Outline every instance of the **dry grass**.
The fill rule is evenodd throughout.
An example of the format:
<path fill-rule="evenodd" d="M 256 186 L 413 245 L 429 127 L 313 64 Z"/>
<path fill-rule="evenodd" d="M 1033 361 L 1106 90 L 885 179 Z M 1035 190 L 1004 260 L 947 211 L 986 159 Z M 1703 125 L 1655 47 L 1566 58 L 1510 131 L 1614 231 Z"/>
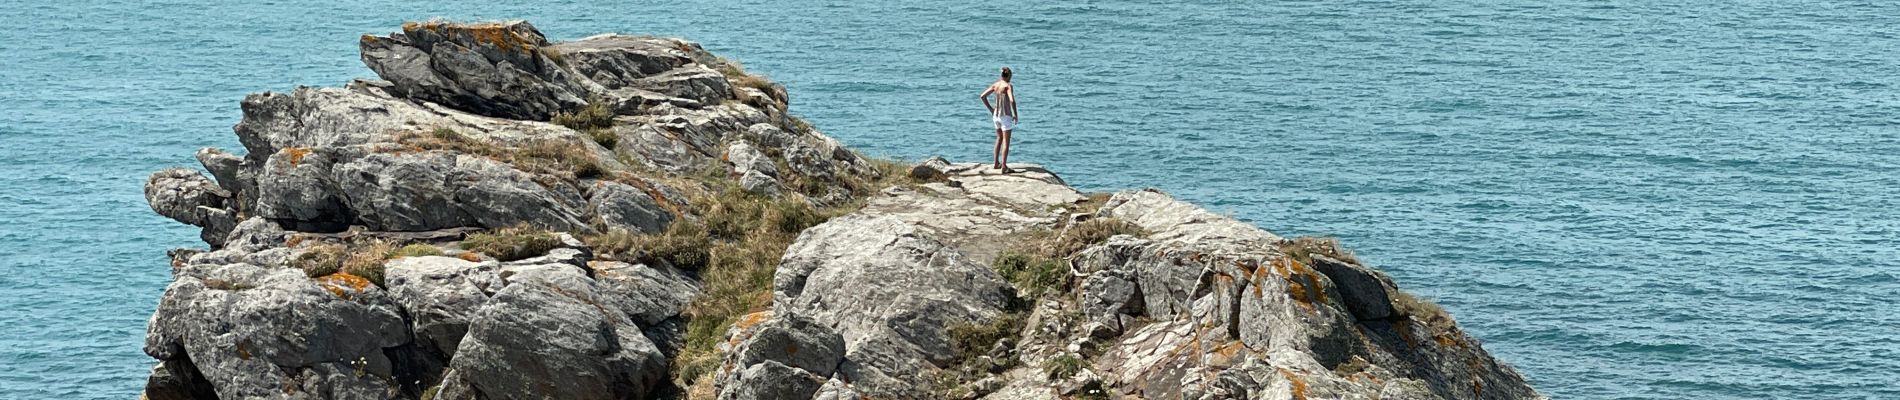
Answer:
<path fill-rule="evenodd" d="M 551 118 L 549 122 L 577 130 L 612 127 L 615 114 L 607 100 L 599 95 L 595 95 L 588 98 L 586 105 L 576 110 L 557 113 Z"/>
<path fill-rule="evenodd" d="M 290 261 L 290 266 L 304 271 L 307 276 L 313 278 L 329 275 L 340 271 L 346 250 L 343 246 L 331 244 L 318 244 L 310 247 Z"/>
<path fill-rule="evenodd" d="M 397 249 L 390 253 L 390 258 L 407 257 L 434 256 L 440 256 L 444 254 L 439 247 L 431 245 L 418 243 L 404 246 Z"/>
<path fill-rule="evenodd" d="M 1359 265 L 1363 265 L 1351 251 L 1342 247 L 1336 238 L 1327 237 L 1303 236 L 1289 239 L 1282 241 L 1279 246 L 1280 251 L 1304 264 L 1312 264 L 1312 255 L 1322 255 L 1337 260 Z"/>
<path fill-rule="evenodd" d="M 1016 288 L 1020 297 L 1027 299 L 1035 299 L 1066 286 L 1069 270 L 1067 263 L 1062 260 L 1012 252 L 1006 252 L 999 255 L 992 264 L 992 268 Z"/>
<path fill-rule="evenodd" d="M 363 278 L 380 287 L 384 285 L 384 264 L 397 249 L 392 243 L 379 240 L 361 244 L 352 248 L 349 255 L 342 262 L 342 272 Z"/>
<path fill-rule="evenodd" d="M 1396 312 L 1401 316 L 1410 318 L 1424 324 L 1436 331 L 1446 331 L 1456 326 L 1456 321 L 1443 307 L 1434 303 L 1417 297 L 1401 290 L 1395 290 L 1389 293 L 1391 302 Z"/>
<path fill-rule="evenodd" d="M 1070 353 L 1062 353 L 1049 359 L 1041 365 L 1050 380 L 1065 380 L 1073 376 L 1081 371 L 1086 366 L 1086 362 L 1074 354 Z"/>
<path fill-rule="evenodd" d="M 471 234 L 460 244 L 463 249 L 484 254 L 502 261 L 512 261 L 540 256 L 562 244 L 557 234 L 540 229 L 524 226 L 516 226 L 492 231 Z"/>

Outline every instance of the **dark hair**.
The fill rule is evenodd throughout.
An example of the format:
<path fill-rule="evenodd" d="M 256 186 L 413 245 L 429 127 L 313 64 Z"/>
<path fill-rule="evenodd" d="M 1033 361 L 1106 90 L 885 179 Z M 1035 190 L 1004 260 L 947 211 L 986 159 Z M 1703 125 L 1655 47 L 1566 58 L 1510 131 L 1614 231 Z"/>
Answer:
<path fill-rule="evenodd" d="M 1010 79 L 1012 75 L 1012 70 L 1006 66 L 1001 68 L 1001 77 L 1006 80 Z"/>

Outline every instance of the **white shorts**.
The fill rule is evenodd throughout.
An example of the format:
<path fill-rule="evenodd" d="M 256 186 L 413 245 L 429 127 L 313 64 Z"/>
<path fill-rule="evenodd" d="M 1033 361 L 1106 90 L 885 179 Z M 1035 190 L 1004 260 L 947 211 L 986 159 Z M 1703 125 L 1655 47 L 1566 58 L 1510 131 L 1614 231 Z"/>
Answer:
<path fill-rule="evenodd" d="M 997 115 L 992 117 L 992 119 L 997 129 L 1008 131 L 1013 131 L 1016 124 L 1016 117 L 1005 115 Z"/>

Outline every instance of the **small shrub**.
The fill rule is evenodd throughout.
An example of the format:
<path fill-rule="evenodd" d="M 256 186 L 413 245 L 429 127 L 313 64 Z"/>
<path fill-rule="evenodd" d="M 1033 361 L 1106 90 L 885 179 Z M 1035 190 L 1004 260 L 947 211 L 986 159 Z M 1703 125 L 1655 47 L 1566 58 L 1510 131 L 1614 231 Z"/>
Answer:
<path fill-rule="evenodd" d="M 748 87 L 758 89 L 767 93 L 771 93 L 771 82 L 764 78 L 748 73 L 741 64 L 730 60 L 722 60 L 717 70 L 727 77 L 728 81 L 737 87 Z"/>
<path fill-rule="evenodd" d="M 1042 367 L 1050 380 L 1064 380 L 1069 378 L 1080 372 L 1085 366 L 1086 362 L 1074 354 L 1065 352 L 1050 358 L 1043 363 Z"/>
<path fill-rule="evenodd" d="M 443 255 L 441 249 L 432 245 L 418 243 L 404 246 L 393 251 L 390 255 L 393 258 L 402 257 L 439 256 Z"/>
<path fill-rule="evenodd" d="M 1389 293 L 1392 304 L 1398 315 L 1419 321 L 1438 331 L 1445 331 L 1455 326 L 1456 322 L 1443 307 L 1427 300 L 1422 299 L 1401 290 L 1395 290 Z"/>
<path fill-rule="evenodd" d="M 394 246 L 387 242 L 375 241 L 351 249 L 349 255 L 343 260 L 341 272 L 364 278 L 380 287 L 384 285 L 384 264 L 395 250 Z"/>
<path fill-rule="evenodd" d="M 614 112 L 603 98 L 596 96 L 590 98 L 585 106 L 570 112 L 557 113 L 549 122 L 580 131 L 592 129 L 611 128 L 613 124 Z"/>
<path fill-rule="evenodd" d="M 543 255 L 550 250 L 560 246 L 561 242 L 558 235 L 547 231 L 523 226 L 516 226 L 488 232 L 470 234 L 460 245 L 463 249 L 488 255 L 502 261 L 513 261 Z"/>
<path fill-rule="evenodd" d="M 618 134 L 611 128 L 591 128 L 584 131 L 591 139 L 601 146 L 612 150 L 617 144 L 618 140 Z"/>
<path fill-rule="evenodd" d="M 997 257 L 991 266 L 994 270 L 1018 289 L 1020 296 L 1026 299 L 1035 299 L 1052 290 L 1061 288 L 1066 282 L 1069 270 L 1064 261 L 1012 252 L 1005 252 Z"/>
<path fill-rule="evenodd" d="M 956 355 L 965 364 L 973 363 L 986 354 L 995 345 L 1006 340 L 1013 341 L 1019 334 L 1024 322 L 1020 313 L 1004 313 L 997 317 L 981 323 L 957 322 L 950 324 L 946 331 Z"/>
<path fill-rule="evenodd" d="M 549 173 L 565 172 L 575 178 L 592 178 L 604 175 L 605 170 L 589 149 L 579 144 L 556 140 L 544 139 L 529 142 L 518 147 L 505 161 L 530 172 Z"/>
<path fill-rule="evenodd" d="M 290 266 L 303 270 L 307 277 L 314 278 L 333 274 L 341 270 L 344 258 L 344 248 L 338 245 L 328 244 L 321 244 L 309 248 L 290 261 Z"/>

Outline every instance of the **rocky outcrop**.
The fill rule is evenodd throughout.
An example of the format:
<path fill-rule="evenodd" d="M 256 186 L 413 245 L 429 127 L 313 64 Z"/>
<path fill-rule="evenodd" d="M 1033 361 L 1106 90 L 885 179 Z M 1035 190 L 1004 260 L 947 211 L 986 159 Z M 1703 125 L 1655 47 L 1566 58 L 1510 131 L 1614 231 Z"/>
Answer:
<path fill-rule="evenodd" d="M 789 115 L 786 91 L 684 40 L 610 34 L 557 43 L 519 22 L 405 24 L 399 33 L 361 38 L 362 59 L 381 79 L 247 96 L 236 132 L 245 155 L 206 148 L 195 155 L 205 170 L 167 169 L 149 177 L 144 194 L 156 213 L 200 228 L 208 248 L 172 250 L 173 279 L 149 323 L 144 351 L 157 360 L 144 393 L 149 398 L 401 398 L 405 399 L 648 398 L 790 399 L 1305 398 L 1536 399 L 1536 392 L 1445 316 L 1404 293 L 1391 278 L 1344 255 L 1288 247 L 1292 241 L 1149 189 L 1088 196 L 1040 166 L 1017 164 L 1008 175 L 983 165 L 933 158 L 907 169 L 879 166 Z M 771 219 L 759 243 L 737 243 L 735 219 Z M 710 318 L 702 299 L 735 296 L 729 319 Z M 705 360 L 704 376 L 679 376 L 681 360 Z"/>

